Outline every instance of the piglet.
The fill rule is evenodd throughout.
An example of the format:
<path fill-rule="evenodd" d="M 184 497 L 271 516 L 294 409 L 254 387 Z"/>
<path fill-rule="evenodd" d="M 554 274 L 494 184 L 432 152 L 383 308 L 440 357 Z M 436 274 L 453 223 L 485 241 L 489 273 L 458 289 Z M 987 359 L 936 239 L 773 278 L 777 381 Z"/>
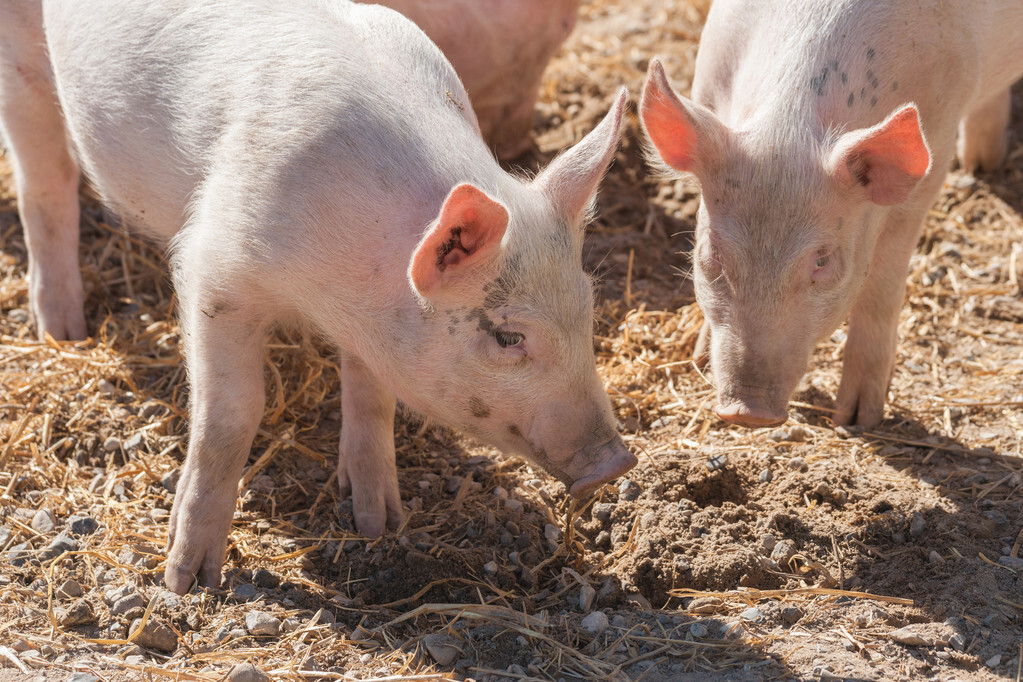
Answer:
<path fill-rule="evenodd" d="M 651 61 L 640 110 L 645 131 L 660 160 L 675 170 L 695 175 L 702 189 L 693 259 L 696 296 L 705 314 L 711 365 L 718 392 L 717 413 L 727 421 L 753 427 L 784 423 L 787 403 L 805 369 L 814 346 L 848 318 L 849 326 L 834 423 L 872 427 L 881 420 L 894 362 L 898 322 L 909 261 L 927 211 L 934 200 L 955 152 L 958 125 L 960 162 L 967 169 L 996 166 L 1005 155 L 1009 87 L 1023 72 L 1023 4 L 1016 0 L 986 0 L 977 2 L 832 0 L 764 2 L 717 0 L 710 10 L 697 57 L 690 101 L 672 90 L 660 61 Z"/>
<path fill-rule="evenodd" d="M 393 436 L 396 397 L 412 409 L 543 466 L 575 495 L 586 495 L 637 463 L 616 431 L 616 420 L 593 363 L 591 284 L 581 265 L 583 228 L 599 182 L 616 149 L 626 98 L 623 90 L 597 128 L 531 180 L 504 173 L 488 149 L 458 77 L 441 52 L 414 24 L 389 8 L 348 2 L 252 0 L 153 2 L 146 0 L 13 0 L 0 6 L 0 112 L 12 158 L 30 258 L 31 302 L 39 332 L 67 339 L 85 334 L 77 263 L 77 162 L 108 204 L 129 224 L 168 244 L 191 392 L 189 445 L 171 516 L 167 587 L 183 594 L 197 575 L 201 585 L 218 585 L 241 473 L 264 408 L 263 358 L 265 332 L 278 322 L 301 318 L 338 347 L 342 373 L 342 414 L 338 475 L 343 489 L 351 490 L 357 527 L 367 536 L 378 536 L 402 521 Z"/>
<path fill-rule="evenodd" d="M 580 0 L 379 0 L 378 4 L 393 8 L 413 20 L 441 48 L 459 75 L 469 95 L 485 139 L 491 144 L 500 159 L 515 159 L 529 148 L 536 101 L 546 65 L 571 32 L 575 24 Z"/>

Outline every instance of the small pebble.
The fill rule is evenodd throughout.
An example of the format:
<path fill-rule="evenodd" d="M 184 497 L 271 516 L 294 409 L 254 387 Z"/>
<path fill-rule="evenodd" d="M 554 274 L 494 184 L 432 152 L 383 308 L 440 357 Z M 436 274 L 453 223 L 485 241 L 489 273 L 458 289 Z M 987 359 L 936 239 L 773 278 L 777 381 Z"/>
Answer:
<path fill-rule="evenodd" d="M 919 633 L 911 626 L 907 626 L 891 632 L 889 636 L 894 642 L 909 646 L 933 646 L 933 640 Z"/>
<path fill-rule="evenodd" d="M 910 521 L 909 532 L 912 537 L 918 537 L 923 533 L 926 528 L 926 522 L 922 515 L 918 512 L 914 512 Z"/>
<path fill-rule="evenodd" d="M 97 389 L 102 393 L 108 395 L 113 394 L 117 390 L 115 385 L 111 382 L 105 379 L 101 379 L 96 385 Z"/>
<path fill-rule="evenodd" d="M 957 632 L 950 636 L 949 641 L 950 646 L 956 650 L 961 652 L 965 650 L 967 643 L 965 635 Z"/>
<path fill-rule="evenodd" d="M 122 446 L 120 438 L 114 437 L 109 437 L 104 441 L 103 445 L 103 449 L 107 452 L 115 452 L 120 450 Z"/>
<path fill-rule="evenodd" d="M 783 608 L 780 614 L 783 621 L 790 625 L 792 625 L 799 621 L 804 615 L 802 609 L 797 606 L 791 605 Z"/>
<path fill-rule="evenodd" d="M 790 468 L 797 471 L 806 471 L 808 467 L 805 460 L 801 457 L 793 457 L 788 463 Z"/>
<path fill-rule="evenodd" d="M 275 637 L 279 635 L 281 630 L 281 623 L 280 619 L 267 612 L 261 611 L 252 611 L 246 614 L 245 621 L 246 630 L 251 634 L 257 636 L 268 636 Z"/>
<path fill-rule="evenodd" d="M 440 633 L 431 633 L 422 639 L 429 655 L 442 667 L 449 667 L 464 653 L 461 644 L 461 640 L 451 635 Z"/>
<path fill-rule="evenodd" d="M 812 432 L 804 426 L 800 424 L 795 424 L 789 428 L 789 439 L 793 442 L 804 442 L 812 436 Z"/>
<path fill-rule="evenodd" d="M 771 553 L 770 558 L 777 562 L 780 566 L 785 566 L 793 556 L 798 552 L 794 542 L 790 540 L 784 539 L 777 543 Z"/>
<path fill-rule="evenodd" d="M 506 510 L 512 513 L 520 512 L 523 508 L 523 504 L 520 500 L 513 498 L 509 498 L 504 500 L 504 506 Z"/>
<path fill-rule="evenodd" d="M 777 538 L 772 534 L 766 533 L 761 535 L 760 540 L 760 552 L 765 555 L 770 556 L 777 544 Z"/>
<path fill-rule="evenodd" d="M 496 575 L 499 569 L 498 564 L 494 561 L 490 561 L 484 564 L 484 571 L 491 575 Z"/>
<path fill-rule="evenodd" d="M 706 465 L 708 472 L 714 472 L 726 466 L 728 462 L 727 455 L 722 453 L 708 459 Z"/>
<path fill-rule="evenodd" d="M 757 621 L 763 618 L 763 613 L 758 608 L 754 607 L 746 608 L 740 615 L 740 619 L 748 621 Z"/>
<path fill-rule="evenodd" d="M 611 540 L 611 534 L 607 531 L 600 531 L 596 537 L 595 542 L 597 546 L 604 547 L 609 545 Z"/>
<path fill-rule="evenodd" d="M 940 565 L 945 563 L 945 559 L 941 555 L 941 554 L 934 550 L 931 550 L 929 554 L 928 559 L 930 563 L 936 565 Z"/>
<path fill-rule="evenodd" d="M 1019 570 L 1023 570 L 1023 559 L 1018 557 L 1002 556 L 997 560 L 1000 565 Z"/>
<path fill-rule="evenodd" d="M 708 627 L 703 622 L 697 622 L 690 625 L 689 630 L 690 635 L 695 639 L 706 637 L 709 631 Z"/>
<path fill-rule="evenodd" d="M 547 541 L 551 546 L 552 548 L 556 548 L 560 542 L 561 536 L 561 530 L 552 524 L 546 524 L 544 528 L 544 535 Z"/>
<path fill-rule="evenodd" d="M 599 636 L 606 630 L 609 624 L 608 616 L 602 611 L 593 611 L 583 618 L 579 625 L 592 636 Z"/>
<path fill-rule="evenodd" d="M 623 479 L 619 485 L 619 496 L 620 500 L 633 501 L 637 499 L 642 492 L 642 488 L 636 483 L 630 479 Z"/>
<path fill-rule="evenodd" d="M 99 529 L 99 523 L 91 516 L 83 514 L 76 514 L 69 517 L 66 522 L 66 527 L 73 535 L 92 535 Z"/>
<path fill-rule="evenodd" d="M 67 678 L 66 682 L 99 682 L 99 678 L 84 671 L 75 671 Z"/>
<path fill-rule="evenodd" d="M 280 584 L 280 577 L 268 570 L 261 568 L 254 570 L 252 580 L 256 586 L 266 589 L 276 589 Z"/>
<path fill-rule="evenodd" d="M 52 513 L 46 509 L 39 509 L 34 515 L 30 524 L 32 529 L 41 534 L 47 534 L 53 531 L 55 527 L 55 522 Z"/>
<path fill-rule="evenodd" d="M 56 593 L 59 598 L 76 598 L 81 597 L 83 593 L 83 589 L 80 583 L 76 580 L 70 579 L 61 584 L 57 589 Z"/>
<path fill-rule="evenodd" d="M 65 609 L 56 608 L 55 612 L 58 620 L 61 625 L 67 627 L 71 627 L 96 622 L 97 618 L 91 603 L 83 599 L 78 599 Z"/>
<path fill-rule="evenodd" d="M 139 450 L 144 442 L 144 434 L 140 431 L 134 434 L 125 442 L 123 446 L 126 452 L 132 453 Z"/>
<path fill-rule="evenodd" d="M 144 608 L 146 603 L 142 597 L 137 593 L 133 593 L 125 596 L 115 602 L 110 608 L 110 612 L 112 616 L 118 616 L 123 615 L 132 609 L 137 608 Z"/>
<path fill-rule="evenodd" d="M 641 518 L 640 523 L 640 527 L 643 529 L 649 529 L 653 527 L 657 524 L 657 512 L 651 511 L 644 514 Z"/>
<path fill-rule="evenodd" d="M 592 515 L 597 521 L 606 522 L 610 519 L 614 509 L 614 505 L 609 503 L 594 503 L 592 510 Z"/>
<path fill-rule="evenodd" d="M 758 480 L 762 483 L 770 482 L 773 478 L 773 471 L 769 468 L 764 468 L 759 474 Z"/>
<path fill-rule="evenodd" d="M 227 677 L 228 682 L 270 682 L 271 677 L 257 667 L 250 663 L 242 663 L 232 668 Z"/>
<path fill-rule="evenodd" d="M 831 497 L 831 489 L 829 485 L 824 482 L 820 482 L 816 487 L 814 492 L 818 496 L 823 498 L 827 498 Z"/>
<path fill-rule="evenodd" d="M 48 561 L 65 553 L 78 550 L 79 544 L 77 540 L 69 535 L 66 531 L 63 531 L 55 537 L 38 556 L 41 561 Z"/>
<path fill-rule="evenodd" d="M 257 591 L 254 585 L 247 583 L 241 583 L 231 588 L 231 596 L 235 599 L 242 601 L 247 601 L 254 598 L 257 593 Z"/>
<path fill-rule="evenodd" d="M 784 428 L 780 428 L 771 433 L 769 437 L 772 441 L 779 442 L 784 442 L 790 440 L 790 433 L 788 429 Z"/>
<path fill-rule="evenodd" d="M 152 616 L 133 641 L 141 646 L 169 653 L 177 649 L 178 641 L 175 633 Z M 141 619 L 136 619 L 129 630 L 129 637 L 135 634 L 141 623 Z"/>
<path fill-rule="evenodd" d="M 986 666 L 992 669 L 997 668 L 1001 662 L 1001 655 L 996 654 L 990 658 L 985 661 Z"/>

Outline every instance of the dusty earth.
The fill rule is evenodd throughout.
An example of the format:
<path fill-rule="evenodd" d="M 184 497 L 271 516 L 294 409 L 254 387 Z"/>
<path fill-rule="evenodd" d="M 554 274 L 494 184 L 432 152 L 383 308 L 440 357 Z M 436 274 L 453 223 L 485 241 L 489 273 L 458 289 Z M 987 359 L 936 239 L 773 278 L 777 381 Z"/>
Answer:
<path fill-rule="evenodd" d="M 585 251 L 597 283 L 596 342 L 599 366 L 640 465 L 580 509 L 570 510 L 563 486 L 542 473 L 407 414 L 397 427 L 400 480 L 410 517 L 402 531 L 373 542 L 355 535 L 349 506 L 332 484 L 340 412 L 338 372 L 326 348 L 300 331 L 278 335 L 267 354 L 268 408 L 238 503 L 223 589 L 196 591 L 180 599 L 160 589 L 168 509 L 184 449 L 187 397 L 167 273 L 159 251 L 113 226 L 91 200 L 83 211 L 82 254 L 93 340 L 72 344 L 36 343 L 27 324 L 26 258 L 8 166 L 0 165 L 0 551 L 0 680 L 65 678 L 77 670 L 108 679 L 259 679 L 243 662 L 281 678 L 755 680 L 759 679 L 954 680 L 1019 679 L 1023 641 L 1023 457 L 1023 217 L 1023 116 L 1014 116 L 1009 163 L 999 172 L 972 178 L 953 170 L 929 218 L 911 267 L 897 366 L 885 421 L 871 434 L 832 428 L 828 420 L 842 354 L 842 329 L 818 350 L 781 429 L 749 430 L 726 426 L 712 414 L 710 382 L 689 362 L 701 318 L 686 276 L 698 193 L 690 183 L 651 175 L 642 159 L 635 117 L 603 189 Z M 622 83 L 638 98 L 647 60 L 659 54 L 678 87 L 687 91 L 706 2 L 595 0 L 584 5 L 579 26 L 548 72 L 537 115 L 536 150 L 520 164 L 532 169 L 593 127 Z"/>

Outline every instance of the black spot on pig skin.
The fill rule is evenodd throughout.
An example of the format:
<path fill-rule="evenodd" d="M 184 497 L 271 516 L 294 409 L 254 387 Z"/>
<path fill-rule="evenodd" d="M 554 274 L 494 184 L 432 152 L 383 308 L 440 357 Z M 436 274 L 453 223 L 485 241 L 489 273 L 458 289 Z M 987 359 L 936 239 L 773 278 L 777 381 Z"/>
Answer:
<path fill-rule="evenodd" d="M 471 311 L 470 312 L 467 319 L 471 320 L 476 319 L 478 323 L 478 329 L 492 336 L 496 334 L 497 330 L 497 327 L 487 315 L 484 309 L 478 308 Z"/>
<path fill-rule="evenodd" d="M 460 236 L 463 228 L 461 227 L 452 228 L 450 238 L 444 243 L 437 248 L 437 268 L 442 272 L 446 269 L 447 265 L 445 261 L 446 256 L 454 250 L 457 249 L 467 252 L 461 244 Z"/>
<path fill-rule="evenodd" d="M 893 92 L 898 90 L 899 85 L 898 82 L 899 81 L 893 81 L 892 87 L 891 89 Z"/>
<path fill-rule="evenodd" d="M 854 94 L 851 91 L 848 96 L 847 102 L 847 106 L 851 108 L 854 104 L 855 98 Z"/>
<path fill-rule="evenodd" d="M 453 324 L 448 326 L 447 330 L 449 334 L 453 336 L 457 334 L 457 329 L 455 325 Z"/>
<path fill-rule="evenodd" d="M 875 56 L 875 52 L 874 48 L 870 47 L 867 50 L 866 54 L 868 61 L 872 60 Z"/>
<path fill-rule="evenodd" d="M 842 84 L 846 84 L 847 82 L 847 76 L 846 72 L 840 72 L 840 77 Z"/>
<path fill-rule="evenodd" d="M 873 107 L 877 104 L 877 99 L 876 97 L 872 97 L 870 103 L 870 107 L 874 108 Z"/>
<path fill-rule="evenodd" d="M 478 397 L 474 396 L 470 398 L 469 404 L 471 413 L 474 417 L 482 419 L 488 418 L 491 415 L 489 407 Z"/>
<path fill-rule="evenodd" d="M 811 79 L 810 88 L 815 91 L 818 96 L 823 96 L 828 77 L 830 72 L 828 67 L 824 67 L 819 75 Z"/>

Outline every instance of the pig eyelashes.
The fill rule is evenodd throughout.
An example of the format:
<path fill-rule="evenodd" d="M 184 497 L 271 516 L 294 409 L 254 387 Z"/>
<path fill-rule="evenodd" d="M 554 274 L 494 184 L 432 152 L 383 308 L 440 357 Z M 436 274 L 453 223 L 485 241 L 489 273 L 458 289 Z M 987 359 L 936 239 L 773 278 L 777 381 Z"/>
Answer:
<path fill-rule="evenodd" d="M 520 347 L 525 339 L 524 335 L 518 332 L 498 330 L 494 331 L 494 337 L 501 348 Z"/>

